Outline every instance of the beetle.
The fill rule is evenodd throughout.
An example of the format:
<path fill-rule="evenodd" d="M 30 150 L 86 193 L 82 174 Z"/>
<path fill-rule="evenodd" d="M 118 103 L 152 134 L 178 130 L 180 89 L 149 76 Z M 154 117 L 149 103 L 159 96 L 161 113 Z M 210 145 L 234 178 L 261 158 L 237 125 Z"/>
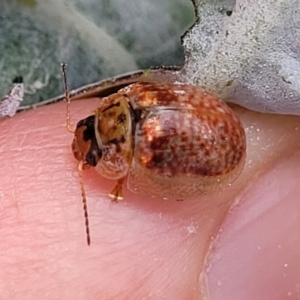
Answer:
<path fill-rule="evenodd" d="M 123 199 L 122 187 L 126 183 L 129 190 L 153 196 L 181 200 L 213 193 L 230 184 L 237 178 L 243 169 L 246 153 L 246 141 L 244 129 L 240 121 L 226 103 L 209 92 L 202 88 L 186 84 L 176 83 L 139 82 L 129 85 L 106 97 L 101 98 L 98 106 L 92 114 L 77 123 L 72 144 L 72 150 L 75 157 L 79 162 L 78 171 L 93 167 L 103 176 L 117 182 L 109 195 L 115 202 Z M 69 114 L 70 98 L 66 81 L 65 66 L 63 66 L 65 89 L 65 97 L 68 102 L 67 107 L 67 126 L 70 131 L 70 118 Z M 85 194 L 81 180 L 82 193 L 85 200 Z"/>

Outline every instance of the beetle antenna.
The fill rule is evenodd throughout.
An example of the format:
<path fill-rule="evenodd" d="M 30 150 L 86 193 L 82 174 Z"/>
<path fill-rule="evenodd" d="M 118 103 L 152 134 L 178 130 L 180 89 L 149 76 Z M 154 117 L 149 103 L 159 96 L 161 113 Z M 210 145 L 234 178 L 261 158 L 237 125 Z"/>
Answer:
<path fill-rule="evenodd" d="M 86 195 L 84 187 L 82 174 L 83 166 L 84 161 L 80 161 L 78 165 L 78 169 L 79 181 L 82 195 L 82 199 L 84 214 L 85 223 L 87 240 L 87 244 L 90 245 L 91 242 L 90 237 L 89 221 L 88 216 L 87 204 Z"/>
<path fill-rule="evenodd" d="M 61 65 L 62 72 L 63 76 L 63 80 L 65 93 L 65 99 L 67 103 L 66 108 L 66 127 L 69 132 L 74 133 L 74 131 L 71 126 L 70 119 L 70 95 L 68 86 L 67 81 L 67 75 L 66 71 L 67 65 L 64 61 Z"/>

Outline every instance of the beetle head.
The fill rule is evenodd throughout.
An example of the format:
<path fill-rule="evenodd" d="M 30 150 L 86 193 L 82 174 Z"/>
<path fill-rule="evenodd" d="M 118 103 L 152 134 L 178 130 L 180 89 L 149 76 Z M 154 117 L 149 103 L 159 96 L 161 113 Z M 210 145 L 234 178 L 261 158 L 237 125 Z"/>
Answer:
<path fill-rule="evenodd" d="M 92 115 L 78 122 L 75 130 L 74 137 L 72 144 L 72 150 L 75 157 L 78 161 L 84 161 L 84 167 L 87 168 L 91 166 L 95 167 L 102 156 L 102 151 L 99 146 L 96 139 L 95 132 L 95 117 L 96 116 Z"/>

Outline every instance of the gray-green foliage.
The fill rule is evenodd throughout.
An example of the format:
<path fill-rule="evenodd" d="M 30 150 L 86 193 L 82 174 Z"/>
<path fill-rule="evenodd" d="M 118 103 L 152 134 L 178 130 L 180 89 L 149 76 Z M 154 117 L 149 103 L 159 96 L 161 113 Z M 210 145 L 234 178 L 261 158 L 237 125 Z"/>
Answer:
<path fill-rule="evenodd" d="M 24 76 L 25 90 L 25 100 L 22 105 L 30 104 L 56 96 L 63 91 L 61 81 L 60 64 L 63 60 L 68 63 L 69 86 L 73 88 L 125 72 L 157 65 L 179 65 L 183 63 L 183 53 L 180 43 L 180 37 L 193 21 L 193 8 L 191 2 L 183 0 L 39 0 L 1 0 L 0 29 L 0 68 L 1 72 L 0 83 L 0 95 L 4 95 L 8 90 L 14 77 L 20 75 Z"/>

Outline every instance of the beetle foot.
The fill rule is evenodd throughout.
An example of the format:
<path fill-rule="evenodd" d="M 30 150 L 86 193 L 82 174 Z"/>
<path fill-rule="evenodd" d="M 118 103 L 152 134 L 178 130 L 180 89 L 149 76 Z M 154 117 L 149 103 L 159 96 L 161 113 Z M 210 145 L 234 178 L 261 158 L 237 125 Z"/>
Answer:
<path fill-rule="evenodd" d="M 113 203 L 114 202 L 117 202 L 123 200 L 123 194 L 122 187 L 124 180 L 125 179 L 122 179 L 118 180 L 118 181 L 116 185 L 113 189 L 109 194 L 109 197 L 112 198 Z"/>

